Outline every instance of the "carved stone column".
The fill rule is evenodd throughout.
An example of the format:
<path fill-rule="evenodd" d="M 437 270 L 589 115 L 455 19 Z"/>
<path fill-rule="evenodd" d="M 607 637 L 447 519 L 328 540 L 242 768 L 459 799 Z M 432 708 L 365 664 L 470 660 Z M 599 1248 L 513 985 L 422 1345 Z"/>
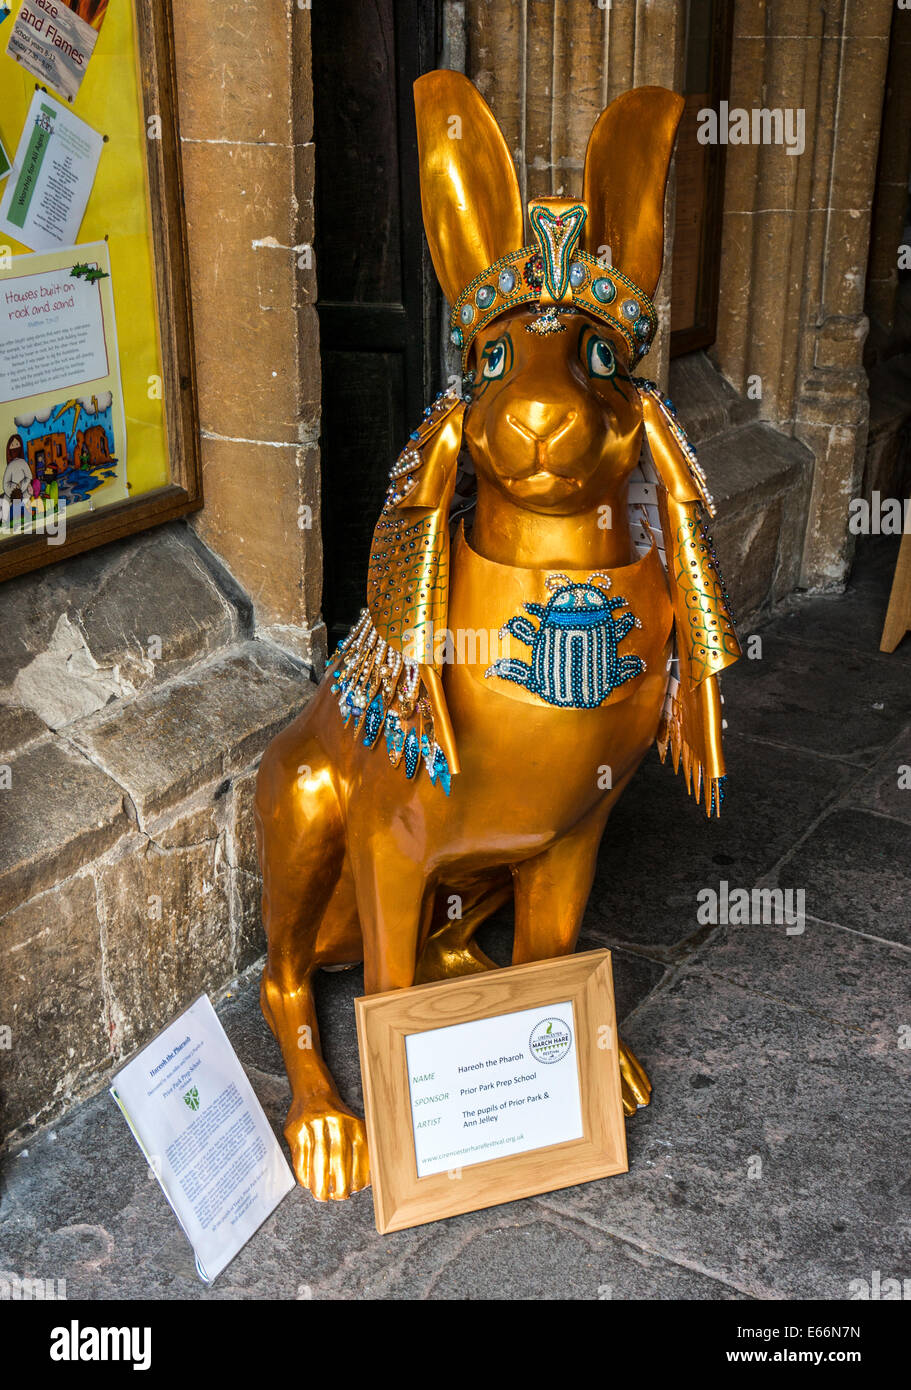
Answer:
<path fill-rule="evenodd" d="M 825 588 L 842 583 L 851 559 L 846 510 L 861 484 L 868 414 L 867 383 L 861 360 L 867 324 L 863 309 L 870 220 L 891 17 L 889 0 L 736 0 L 731 107 L 789 108 L 805 112 L 805 149 L 790 156 L 782 144 L 736 145 L 728 150 L 717 359 L 725 375 L 743 392 L 752 378 L 761 384 L 760 416 L 806 443 L 816 459 L 801 578 L 808 588 Z"/>
<path fill-rule="evenodd" d="M 287 0 L 263 7 L 246 0 L 228 0 L 214 8 L 200 0 L 175 5 L 175 32 L 201 420 L 205 507 L 192 523 L 252 598 L 258 627 L 308 660 L 318 656 L 325 634 L 319 619 L 322 578 L 319 501 L 320 368 L 312 255 L 314 166 L 309 7 Z"/>

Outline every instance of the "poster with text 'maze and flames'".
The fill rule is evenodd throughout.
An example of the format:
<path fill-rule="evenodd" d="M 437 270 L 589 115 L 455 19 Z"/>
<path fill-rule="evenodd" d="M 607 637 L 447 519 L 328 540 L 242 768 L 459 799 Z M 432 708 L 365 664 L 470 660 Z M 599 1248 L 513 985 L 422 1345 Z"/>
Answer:
<path fill-rule="evenodd" d="M 108 6 L 108 0 L 25 0 L 14 20 L 6 53 L 42 82 L 46 83 L 70 102 L 76 97 L 95 47 Z"/>

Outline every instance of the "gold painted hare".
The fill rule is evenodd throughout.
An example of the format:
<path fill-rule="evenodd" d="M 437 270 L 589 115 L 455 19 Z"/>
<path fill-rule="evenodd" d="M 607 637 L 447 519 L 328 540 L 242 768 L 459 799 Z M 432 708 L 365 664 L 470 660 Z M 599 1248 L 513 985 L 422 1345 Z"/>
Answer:
<path fill-rule="evenodd" d="M 395 465 L 372 545 L 366 606 L 305 712 L 268 746 L 258 777 L 256 810 L 269 954 L 262 985 L 262 1009 L 282 1049 L 294 1096 L 285 1129 L 298 1179 L 319 1199 L 343 1199 L 370 1180 L 364 1125 L 341 1101 L 321 1054 L 310 979 L 317 967 L 363 960 L 368 993 L 493 967 L 472 940 L 479 924 L 511 896 L 515 906 L 515 964 L 573 952 L 610 810 L 655 739 L 710 816 L 719 812 L 724 782 L 718 673 L 740 654 L 702 515 L 713 510 L 692 450 L 656 387 L 631 375 L 657 329 L 652 296 L 662 264 L 664 191 L 683 99 L 661 88 L 638 88 L 613 101 L 594 126 L 586 157 L 582 199 L 536 199 L 529 204 L 529 242 L 513 160 L 491 112 L 469 80 L 451 71 L 423 76 L 415 85 L 424 222 L 436 272 L 452 307 L 452 337 L 462 354 L 466 393 L 442 395 L 428 411 Z M 449 512 L 463 439 L 477 470 L 477 501 L 471 533 L 450 537 Z M 620 1050 L 625 1111 L 647 1103 L 651 1086 L 631 1051 Z M 484 652 L 483 634 L 498 634 L 499 653 Z M 452 895 L 461 903 L 461 918 L 448 920 Z"/>

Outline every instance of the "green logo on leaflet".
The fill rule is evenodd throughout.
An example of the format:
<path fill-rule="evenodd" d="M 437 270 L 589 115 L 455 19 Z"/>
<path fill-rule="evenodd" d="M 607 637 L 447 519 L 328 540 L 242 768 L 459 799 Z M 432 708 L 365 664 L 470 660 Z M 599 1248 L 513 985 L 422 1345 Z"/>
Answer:
<path fill-rule="evenodd" d="M 547 1018 L 538 1022 L 530 1035 L 529 1050 L 534 1060 L 540 1063 L 549 1064 L 557 1062 L 567 1055 L 572 1045 L 572 1034 L 568 1025 L 558 1018 Z"/>
<path fill-rule="evenodd" d="M 198 1111 L 200 1105 L 198 1088 L 192 1087 L 183 1097 L 185 1103 L 191 1111 Z"/>

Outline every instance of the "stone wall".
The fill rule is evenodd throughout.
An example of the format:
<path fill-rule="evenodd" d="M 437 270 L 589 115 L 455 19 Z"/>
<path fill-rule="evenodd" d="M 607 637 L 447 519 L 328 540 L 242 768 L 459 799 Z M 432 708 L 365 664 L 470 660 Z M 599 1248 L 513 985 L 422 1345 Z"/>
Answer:
<path fill-rule="evenodd" d="M 724 374 L 741 392 L 750 377 L 761 380 L 761 416 L 808 445 L 815 463 L 800 579 L 805 588 L 828 588 L 843 583 L 853 555 L 847 530 L 848 501 L 860 490 L 867 434 L 868 396 L 862 356 L 867 327 L 864 300 L 871 211 L 892 10 L 891 0 L 736 0 L 731 93 L 731 106 L 792 109 L 805 112 L 805 151 L 790 157 L 781 145 L 764 144 L 730 147 L 727 160 L 721 289 L 716 356 Z"/>
<path fill-rule="evenodd" d="M 898 281 L 898 250 L 903 241 L 909 206 L 909 180 L 911 173 L 911 7 L 896 8 L 893 13 L 889 60 L 882 120 L 882 137 L 876 175 L 875 196 L 866 293 L 866 307 L 871 320 L 872 357 L 885 356 L 896 350 L 906 351 L 911 328 L 906 319 L 895 337 Z"/>
<path fill-rule="evenodd" d="M 0 1023 L 11 1030 L 11 1050 L 0 1052 L 0 1135 L 53 1117 L 73 1096 L 90 1087 L 202 990 L 218 988 L 262 954 L 263 944 L 251 799 L 256 765 L 266 742 L 300 710 L 314 689 L 304 668 L 270 643 L 254 639 L 252 609 L 227 575 L 218 573 L 188 527 L 179 523 L 6 584 L 3 607 L 18 619 L 0 626 L 0 809 Z"/>
<path fill-rule="evenodd" d="M 871 324 L 864 360 L 870 377 L 870 414 L 862 495 L 869 500 L 876 491 L 883 497 L 907 497 L 911 481 L 911 276 L 898 276 L 900 248 L 907 245 L 906 229 L 908 213 L 911 160 L 911 8 L 894 9 L 879 158 L 877 170 L 865 307 Z"/>
<path fill-rule="evenodd" d="M 323 660 L 318 450 L 320 384 L 313 262 L 313 160 L 308 9 L 288 0 L 264 6 L 249 0 L 180 0 L 174 10 L 203 452 L 205 508 L 194 520 L 144 534 L 4 585 L 0 633 L 0 1139 L 54 1118 L 74 1096 L 99 1085 L 114 1066 L 203 990 L 217 991 L 264 950 L 252 809 L 255 769 L 266 742 L 303 707 L 313 690 L 309 669 Z"/>

